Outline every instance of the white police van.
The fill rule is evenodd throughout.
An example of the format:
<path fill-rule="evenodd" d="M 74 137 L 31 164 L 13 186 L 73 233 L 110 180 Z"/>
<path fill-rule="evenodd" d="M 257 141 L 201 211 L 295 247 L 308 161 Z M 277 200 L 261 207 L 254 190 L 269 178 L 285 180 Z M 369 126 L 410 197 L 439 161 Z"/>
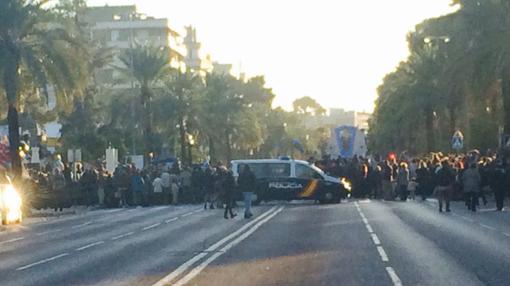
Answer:
<path fill-rule="evenodd" d="M 255 204 L 262 201 L 281 200 L 315 200 L 324 203 L 340 203 L 341 199 L 347 197 L 347 191 L 341 182 L 340 178 L 333 177 L 326 174 L 316 166 L 305 161 L 289 159 L 258 159 L 254 160 L 235 160 L 231 162 L 232 171 L 236 179 L 242 170 L 243 166 L 248 165 L 251 171 L 255 174 L 257 180 Z"/>

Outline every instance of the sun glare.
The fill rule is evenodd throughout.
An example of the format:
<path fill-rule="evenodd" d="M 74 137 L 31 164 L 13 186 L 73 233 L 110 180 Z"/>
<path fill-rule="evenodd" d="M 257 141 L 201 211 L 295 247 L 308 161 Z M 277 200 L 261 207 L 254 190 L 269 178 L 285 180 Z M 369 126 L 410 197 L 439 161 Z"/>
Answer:
<path fill-rule="evenodd" d="M 179 29 L 189 24 L 197 27 L 197 35 L 202 44 L 202 53 L 211 54 L 213 60 L 232 64 L 235 73 L 243 72 L 249 76 L 261 74 L 265 75 L 268 85 L 276 92 L 275 106 L 282 106 L 287 109 L 291 108 L 294 99 L 307 95 L 313 97 L 326 107 L 337 107 L 362 111 L 372 111 L 377 88 L 385 74 L 393 70 L 396 65 L 408 56 L 406 34 L 424 19 L 445 14 L 455 9 L 448 0 L 441 0 L 339 1 L 316 0 L 288 1 L 251 0 L 237 1 L 220 0 L 214 1 L 198 0 L 174 1 L 147 0 L 143 1 L 103 0 L 89 0 L 88 5 L 101 5 L 136 4 L 141 11 L 150 15 L 169 18 L 170 25 Z"/>

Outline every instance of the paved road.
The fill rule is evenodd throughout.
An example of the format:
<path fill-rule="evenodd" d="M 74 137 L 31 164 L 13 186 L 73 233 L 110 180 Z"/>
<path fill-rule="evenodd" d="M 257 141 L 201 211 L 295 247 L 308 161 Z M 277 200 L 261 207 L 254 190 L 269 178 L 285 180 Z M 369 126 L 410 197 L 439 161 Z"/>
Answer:
<path fill-rule="evenodd" d="M 199 206 L 161 207 L 94 211 L 47 222 L 11 227 L 0 233 L 0 285 L 243 285 L 476 285 L 510 285 L 510 212 L 483 211 L 473 214 L 456 205 L 451 213 L 438 214 L 434 201 L 420 202 L 386 202 L 365 200 L 353 201 L 335 205 L 316 205 L 302 202 L 269 204 L 255 208 L 255 216 L 250 221 L 241 218 L 225 221 L 220 210 L 202 210 Z"/>

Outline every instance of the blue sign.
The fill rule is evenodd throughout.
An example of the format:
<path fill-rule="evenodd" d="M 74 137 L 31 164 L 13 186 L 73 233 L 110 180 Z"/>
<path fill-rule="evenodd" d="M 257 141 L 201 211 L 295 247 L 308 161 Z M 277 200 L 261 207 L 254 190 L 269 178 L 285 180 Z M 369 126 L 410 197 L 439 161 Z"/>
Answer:
<path fill-rule="evenodd" d="M 334 129 L 335 137 L 339 151 L 339 155 L 343 158 L 351 158 L 354 154 L 354 145 L 356 134 L 356 127 L 348 126 L 342 126 Z"/>
<path fill-rule="evenodd" d="M 456 131 L 452 137 L 452 149 L 457 150 L 461 150 L 463 147 L 463 135 L 460 131 Z"/>

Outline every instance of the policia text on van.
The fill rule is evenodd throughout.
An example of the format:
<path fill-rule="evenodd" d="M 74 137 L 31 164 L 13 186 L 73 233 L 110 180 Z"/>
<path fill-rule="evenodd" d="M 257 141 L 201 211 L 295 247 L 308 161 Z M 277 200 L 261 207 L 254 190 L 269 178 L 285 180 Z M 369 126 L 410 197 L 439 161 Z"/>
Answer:
<path fill-rule="evenodd" d="M 257 179 L 256 194 L 256 203 L 263 201 L 304 199 L 317 200 L 322 203 L 338 203 L 347 196 L 347 191 L 341 182 L 340 178 L 331 177 L 315 166 L 305 161 L 280 159 L 263 159 L 261 160 L 236 160 L 232 161 L 232 169 L 234 176 L 238 176 L 244 166 L 248 165 L 255 174 Z"/>

